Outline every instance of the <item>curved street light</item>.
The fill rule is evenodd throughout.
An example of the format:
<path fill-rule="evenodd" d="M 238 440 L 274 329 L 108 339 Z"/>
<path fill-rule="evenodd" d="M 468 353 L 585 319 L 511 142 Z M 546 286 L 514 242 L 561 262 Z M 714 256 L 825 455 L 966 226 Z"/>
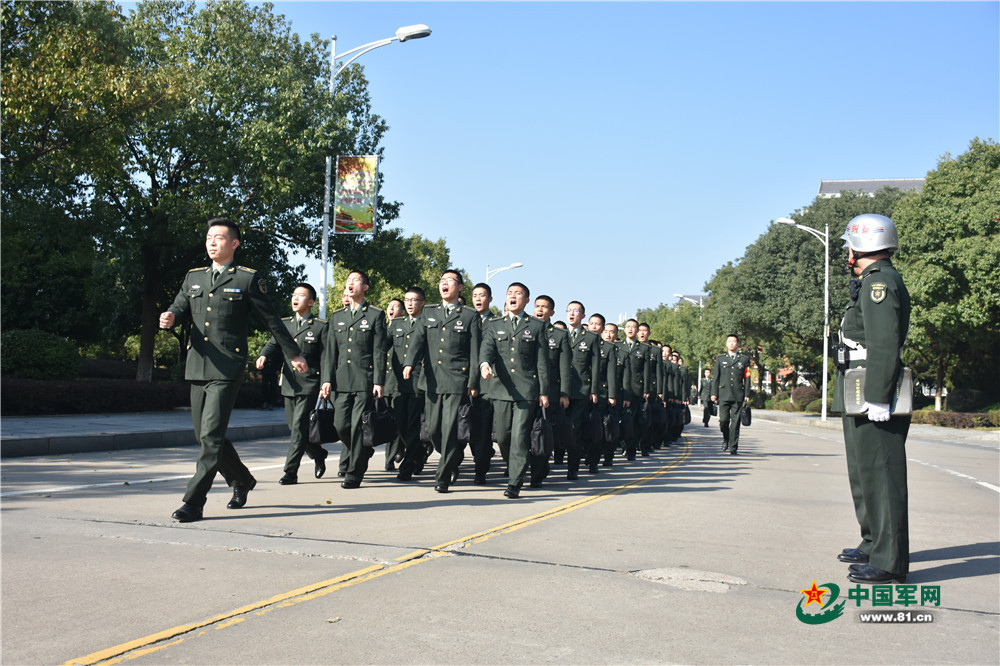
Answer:
<path fill-rule="evenodd" d="M 331 41 L 331 73 L 329 91 L 332 99 L 335 89 L 335 79 L 352 63 L 363 55 L 377 48 L 388 45 L 395 41 L 404 42 L 414 39 L 424 38 L 431 34 L 431 30 L 428 26 L 421 24 L 399 27 L 394 36 L 365 44 L 345 52 L 341 56 L 355 54 L 338 69 L 336 65 L 336 47 L 337 37 L 333 35 Z M 322 278 L 320 308 L 320 317 L 326 318 L 329 253 L 329 239 L 331 194 L 332 156 L 327 156 L 326 161 L 321 261 L 322 265 Z"/>
<path fill-rule="evenodd" d="M 810 234 L 820 240 L 823 244 L 825 252 L 824 258 L 825 268 L 824 309 L 824 335 L 821 420 L 827 421 L 829 340 L 830 334 L 829 309 L 829 221 L 825 225 L 825 230 L 822 234 L 816 229 L 800 224 L 789 218 L 782 217 L 774 221 L 779 224 L 793 226 Z"/>
<path fill-rule="evenodd" d="M 706 295 L 702 294 L 690 295 L 685 295 L 678 293 L 673 293 L 674 297 L 691 303 L 699 306 L 699 308 L 703 310 L 704 306 L 704 299 Z M 702 367 L 702 362 L 699 358 L 698 375 L 698 386 L 700 387 L 703 378 Z M 699 314 L 700 322 L 703 318 L 703 312 Z"/>
<path fill-rule="evenodd" d="M 503 271 L 522 267 L 523 263 L 519 262 L 515 262 L 507 266 L 499 268 L 494 269 L 491 271 L 489 266 L 487 263 L 486 271 L 486 275 L 485 282 L 488 284 L 491 277 Z"/>

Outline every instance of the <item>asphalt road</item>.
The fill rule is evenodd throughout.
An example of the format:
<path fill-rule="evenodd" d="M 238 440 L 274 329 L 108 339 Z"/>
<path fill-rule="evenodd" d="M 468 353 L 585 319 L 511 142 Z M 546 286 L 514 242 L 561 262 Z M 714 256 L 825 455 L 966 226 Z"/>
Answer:
<path fill-rule="evenodd" d="M 316 481 L 306 460 L 297 486 L 278 486 L 286 443 L 278 438 L 240 442 L 237 448 L 260 482 L 242 511 L 225 509 L 230 494 L 219 480 L 206 505 L 206 520 L 182 526 L 170 519 L 195 464 L 193 446 L 4 460 L 2 467 L 2 664 L 102 663 L 229 664 L 431 663 L 435 664 L 808 663 L 997 664 L 1000 648 L 1000 448 L 996 443 L 911 435 L 908 445 L 912 566 L 909 582 L 920 594 L 939 591 L 939 604 L 901 606 L 890 586 L 889 607 L 850 599 L 845 567 L 834 555 L 858 540 L 839 431 L 760 420 L 745 430 L 739 456 L 723 454 L 715 422 L 706 430 L 696 417 L 679 446 L 568 483 L 556 467 L 549 483 L 512 501 L 501 497 L 504 481 L 495 465 L 488 487 L 473 487 L 468 471 L 448 495 L 434 493 L 432 476 L 425 473 L 417 483 L 399 484 L 383 468 L 380 451 L 361 489 L 341 490 L 336 475 Z M 805 624 L 796 614 L 812 583 L 839 586 L 843 615 L 822 624 Z M 860 618 L 873 610 L 932 614 L 932 624 L 871 625 Z M 813 618 L 827 607 L 814 603 L 803 612 Z"/>

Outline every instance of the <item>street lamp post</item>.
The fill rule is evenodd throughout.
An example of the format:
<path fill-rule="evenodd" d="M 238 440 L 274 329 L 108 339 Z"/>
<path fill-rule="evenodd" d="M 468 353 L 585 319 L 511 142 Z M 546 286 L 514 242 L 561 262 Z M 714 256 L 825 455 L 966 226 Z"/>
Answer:
<path fill-rule="evenodd" d="M 705 294 L 690 295 L 686 295 L 675 293 L 674 297 L 691 303 L 699 306 L 699 308 L 703 311 Z M 703 377 L 702 368 L 702 362 L 699 357 L 698 376 L 698 385 L 700 388 Z M 703 312 L 699 312 L 699 320 L 703 321 Z"/>
<path fill-rule="evenodd" d="M 485 282 L 488 284 L 491 277 L 492 277 L 498 273 L 503 271 L 522 267 L 523 263 L 519 262 L 515 262 L 507 266 L 502 267 L 491 270 L 487 263 L 486 270 L 486 275 Z"/>
<path fill-rule="evenodd" d="M 825 223 L 825 229 L 822 234 L 816 229 L 797 223 L 790 218 L 777 218 L 777 223 L 796 227 L 814 236 L 822 242 L 825 250 L 824 260 L 825 266 L 824 309 L 824 337 L 822 391 L 822 403 L 821 420 L 827 421 L 828 377 L 829 340 L 830 334 L 829 307 L 829 222 Z"/>
<path fill-rule="evenodd" d="M 361 56 L 375 49 L 389 44 L 395 41 L 403 42 L 413 39 L 417 39 L 429 36 L 431 32 L 430 27 L 421 24 L 398 28 L 394 37 L 383 39 L 368 43 L 345 52 L 342 57 L 355 54 L 338 69 L 336 65 L 336 47 L 337 37 L 333 35 L 331 41 L 331 73 L 329 91 L 332 99 L 335 89 L 335 80 L 346 68 Z M 329 246 L 331 195 L 332 156 L 327 155 L 325 169 L 325 188 L 323 217 L 321 258 L 322 268 L 322 277 L 320 309 L 320 317 L 326 318 L 329 256 Z"/>

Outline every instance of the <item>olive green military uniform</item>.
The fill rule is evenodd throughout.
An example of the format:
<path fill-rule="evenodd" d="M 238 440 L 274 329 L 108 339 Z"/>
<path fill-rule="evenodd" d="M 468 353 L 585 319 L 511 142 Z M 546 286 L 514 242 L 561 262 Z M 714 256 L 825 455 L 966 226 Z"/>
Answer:
<path fill-rule="evenodd" d="M 593 389 L 598 397 L 598 407 L 603 418 L 612 410 L 608 400 L 615 400 L 617 405 L 619 389 L 619 369 L 624 367 L 618 363 L 617 354 L 617 346 L 613 343 L 608 342 L 599 338 L 596 354 L 598 358 L 598 370 L 593 382 Z M 603 458 L 602 466 L 611 466 L 617 442 L 604 442 L 599 449 L 600 454 Z M 598 461 L 588 458 L 586 463 L 591 464 Z"/>
<path fill-rule="evenodd" d="M 487 363 L 492 367 L 496 378 L 491 380 L 489 389 L 494 408 L 494 425 L 496 441 L 509 460 L 509 485 L 520 490 L 528 467 L 531 428 L 538 408 L 540 394 L 548 395 L 549 376 L 548 371 L 548 340 L 543 322 L 522 312 L 513 322 L 511 316 L 492 319 L 484 327 L 479 363 Z"/>
<path fill-rule="evenodd" d="M 908 497 L 905 444 L 911 418 L 895 416 L 884 422 L 872 422 L 866 416 L 842 417 L 850 485 L 862 539 L 858 549 L 870 556 L 870 566 L 904 576 L 909 570 Z M 841 327 L 841 336 L 857 347 L 849 361 L 850 367 L 865 367 L 865 400 L 870 403 L 891 404 L 902 365 L 901 353 L 909 328 L 911 301 L 902 279 L 889 259 L 882 259 L 869 266 L 862 274 L 857 296 L 848 303 Z M 838 371 L 833 410 L 843 411 L 843 373 Z M 860 349 L 864 349 L 865 358 L 861 359 Z"/>
<path fill-rule="evenodd" d="M 570 344 L 570 372 L 569 383 L 566 391 L 570 400 L 569 414 L 573 425 L 576 444 L 574 451 L 570 451 L 567 460 L 567 471 L 570 476 L 578 473 L 581 457 L 585 457 L 585 464 L 595 473 L 603 441 L 585 442 L 582 437 L 584 419 L 594 402 L 592 396 L 597 394 L 595 383 L 599 375 L 600 363 L 598 348 L 601 341 L 599 336 L 581 326 L 566 333 Z"/>
<path fill-rule="evenodd" d="M 425 418 L 428 435 L 440 456 L 436 478 L 437 488 L 445 492 L 464 457 L 464 443 L 458 443 L 458 410 L 469 389 L 478 391 L 480 378 L 479 357 L 481 334 L 480 316 L 474 308 L 455 303 L 451 305 L 440 304 L 426 307 L 417 323 L 413 343 L 407 353 L 405 365 L 410 366 L 423 362 L 419 385 L 425 394 Z"/>
<path fill-rule="evenodd" d="M 633 439 L 626 441 L 626 454 L 628 460 L 635 460 L 636 452 L 640 445 L 644 441 L 645 431 L 648 427 L 648 418 L 646 426 L 640 426 L 639 416 L 646 401 L 646 396 L 649 392 L 649 387 L 655 384 L 655 367 L 650 367 L 649 358 L 649 345 L 636 341 L 630 342 L 626 340 L 621 343 L 621 349 L 624 353 L 624 358 L 623 399 L 630 401 L 630 408 L 635 426 Z M 648 450 L 643 449 L 644 455 L 648 455 Z"/>
<path fill-rule="evenodd" d="M 480 378 L 480 396 L 477 400 L 477 409 L 473 411 L 473 416 L 479 419 L 478 427 L 472 428 L 470 446 L 475 460 L 475 484 L 486 484 L 486 476 L 490 469 L 491 460 L 495 453 L 493 445 L 494 440 L 493 429 L 494 408 L 490 395 L 490 387 L 496 379 L 484 380 Z M 489 321 L 495 318 L 491 313 L 484 315 L 478 315 L 481 337 Z M 507 459 L 506 453 L 503 458 L 506 463 Z"/>
<path fill-rule="evenodd" d="M 364 301 L 353 313 L 346 307 L 334 312 L 330 319 L 321 372 L 321 383 L 330 383 L 335 407 L 335 426 L 342 442 L 341 463 L 346 483 L 350 485 L 360 484 L 374 450 L 363 446 L 362 414 L 374 406 L 373 385 L 385 385 L 386 373 L 386 356 L 389 344 L 384 311 Z"/>
<path fill-rule="evenodd" d="M 387 363 L 385 393 L 390 396 L 397 427 L 397 444 L 393 447 L 387 447 L 387 469 L 390 461 L 402 453 L 402 457 L 397 478 L 402 481 L 410 480 L 413 474 L 422 471 L 427 452 L 420 438 L 420 419 L 424 409 L 424 393 L 418 386 L 421 373 L 420 365 L 413 367 L 409 379 L 402 378 L 406 355 L 412 347 L 418 320 L 407 315 L 392 319 L 387 326 L 387 334 L 391 343 L 391 348 L 387 356 Z"/>
<path fill-rule="evenodd" d="M 546 322 L 545 327 L 548 347 L 548 365 L 549 385 L 548 396 L 550 405 L 548 409 L 550 413 L 562 409 L 560 402 L 561 396 L 568 396 L 568 390 L 570 379 L 570 350 L 568 332 L 551 324 Z M 566 443 L 556 440 L 553 454 L 554 464 L 562 464 L 567 450 Z M 548 474 L 548 460 L 540 461 L 533 458 L 532 463 L 533 468 L 538 467 L 540 478 Z M 569 448 L 575 448 L 575 441 Z"/>
<path fill-rule="evenodd" d="M 296 478 L 303 454 L 314 460 L 324 461 L 328 453 L 321 445 L 309 443 L 309 414 L 316 404 L 320 387 L 320 368 L 327 325 L 327 321 L 310 313 L 298 320 L 295 316 L 282 318 L 284 325 L 298 346 L 300 355 L 307 361 L 309 371 L 300 374 L 291 365 L 290 359 L 286 357 L 282 367 L 281 393 L 284 398 L 286 419 L 291 432 L 289 448 L 284 469 L 284 475 Z M 279 353 L 281 349 L 273 336 L 258 354 L 267 358 Z"/>
<path fill-rule="evenodd" d="M 175 317 L 175 324 L 192 323 L 185 369 L 185 379 L 191 382 L 191 407 L 195 436 L 201 447 L 194 475 L 187 485 L 184 502 L 198 508 L 203 507 L 217 471 L 231 487 L 253 488 L 256 481 L 239 457 L 234 446 L 225 436 L 232 410 L 244 376 L 248 358 L 247 339 L 251 313 L 270 330 L 288 359 L 300 353 L 298 347 L 282 323 L 265 294 L 265 284 L 260 274 L 252 269 L 230 264 L 214 280 L 212 267 L 195 268 L 187 273 L 181 288 L 169 310 Z"/>
<path fill-rule="evenodd" d="M 732 355 L 728 353 L 719 355 L 716 359 L 712 373 L 712 394 L 717 397 L 720 427 L 724 440 L 724 449 L 735 454 L 738 449 L 740 428 L 740 416 L 745 403 L 750 394 L 750 378 L 748 372 L 750 365 L 750 357 L 735 351 Z"/>
<path fill-rule="evenodd" d="M 703 423 L 705 427 L 708 427 L 711 415 L 711 406 L 712 386 L 713 382 L 711 377 L 707 378 L 701 378 L 700 393 L 700 400 L 703 410 Z"/>

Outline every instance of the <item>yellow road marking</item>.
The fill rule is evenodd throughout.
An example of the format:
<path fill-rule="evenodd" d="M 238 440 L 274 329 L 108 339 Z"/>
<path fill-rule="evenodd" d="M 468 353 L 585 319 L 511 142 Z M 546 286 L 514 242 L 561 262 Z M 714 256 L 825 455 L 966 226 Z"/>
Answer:
<path fill-rule="evenodd" d="M 671 471 L 687 460 L 692 452 L 692 446 L 685 436 L 683 452 L 676 460 L 636 480 L 528 517 L 523 518 L 426 549 L 419 549 L 394 559 L 398 564 L 388 566 L 379 564 L 280 594 L 192 624 L 181 625 L 65 662 L 64 666 L 77 665 L 112 664 L 150 654 L 182 642 L 184 638 L 159 645 L 155 645 L 202 628 L 220 624 L 216 630 L 237 624 L 243 620 L 239 616 L 251 613 L 263 615 L 275 609 L 293 606 L 390 573 L 394 573 L 432 559 L 425 556 L 436 553 L 446 554 L 450 549 L 478 544 L 497 536 L 518 530 L 604 500 L 645 484 Z"/>

